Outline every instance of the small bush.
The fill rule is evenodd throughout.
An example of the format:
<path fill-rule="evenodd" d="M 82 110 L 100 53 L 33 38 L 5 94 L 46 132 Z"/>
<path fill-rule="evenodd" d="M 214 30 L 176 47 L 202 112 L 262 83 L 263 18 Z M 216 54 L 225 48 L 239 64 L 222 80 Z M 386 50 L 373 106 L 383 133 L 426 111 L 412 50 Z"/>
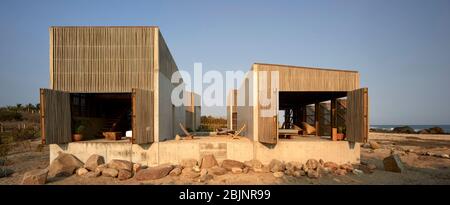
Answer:
<path fill-rule="evenodd" d="M 32 139 L 36 139 L 36 138 L 40 137 L 40 133 L 39 130 L 35 130 L 34 128 L 30 127 L 23 129 L 16 129 L 11 133 L 14 141 L 20 141 Z"/>
<path fill-rule="evenodd" d="M 16 111 L 12 111 L 5 109 L 0 109 L 0 121 L 19 121 L 23 120 L 23 118 L 22 114 Z"/>

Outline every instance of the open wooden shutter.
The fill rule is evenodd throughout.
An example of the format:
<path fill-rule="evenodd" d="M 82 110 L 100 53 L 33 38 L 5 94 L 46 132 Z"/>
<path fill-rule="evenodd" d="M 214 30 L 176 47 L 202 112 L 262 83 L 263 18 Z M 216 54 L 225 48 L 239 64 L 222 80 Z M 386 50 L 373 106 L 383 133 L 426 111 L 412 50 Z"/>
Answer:
<path fill-rule="evenodd" d="M 261 105 L 258 101 L 259 110 L 258 123 L 259 130 L 258 128 L 258 136 L 259 142 L 269 144 L 276 144 L 278 140 L 278 91 L 275 87 L 274 84 L 279 82 L 272 82 L 270 73 L 269 71 L 267 76 L 259 76 L 258 96 L 262 96 L 264 92 L 267 92 L 267 96 L 271 99 L 270 105 L 266 106 Z M 262 83 L 266 83 L 266 86 L 261 86 Z M 267 116 L 267 112 L 271 114 L 271 116 Z M 261 113 L 266 111 L 266 114 Z"/>
<path fill-rule="evenodd" d="M 132 142 L 136 144 L 145 144 L 154 142 L 154 130 L 153 125 L 154 127 L 153 118 L 153 92 L 149 90 L 137 89 L 133 89 L 132 92 Z"/>
<path fill-rule="evenodd" d="M 346 137 L 348 141 L 357 142 L 363 142 L 361 143 L 367 142 L 368 136 L 369 127 L 368 116 L 368 88 L 361 88 L 356 90 L 348 92 L 347 95 L 347 100 L 346 123 Z"/>
<path fill-rule="evenodd" d="M 55 90 L 47 89 L 40 89 L 41 128 L 41 132 L 42 140 L 43 144 L 60 144 L 67 143 L 71 142 L 71 120 L 70 97 L 70 93 Z"/>

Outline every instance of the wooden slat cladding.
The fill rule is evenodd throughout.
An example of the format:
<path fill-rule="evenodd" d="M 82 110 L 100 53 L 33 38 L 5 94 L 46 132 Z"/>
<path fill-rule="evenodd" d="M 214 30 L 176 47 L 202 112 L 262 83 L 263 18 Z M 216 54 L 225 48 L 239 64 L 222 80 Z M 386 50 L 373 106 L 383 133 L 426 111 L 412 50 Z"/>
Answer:
<path fill-rule="evenodd" d="M 278 106 L 276 105 L 278 100 L 278 92 L 275 87 L 276 80 L 271 77 L 273 77 L 270 72 L 265 72 L 265 74 L 261 73 L 258 74 L 258 97 L 265 96 L 270 100 L 270 104 L 266 105 L 262 104 L 261 97 L 258 101 L 258 133 L 259 141 L 263 143 L 272 144 L 276 144 L 278 140 Z"/>
<path fill-rule="evenodd" d="M 346 124 L 346 135 L 348 141 L 357 142 L 367 142 L 368 136 L 369 127 L 368 118 L 368 88 L 362 88 L 352 91 L 348 92 L 347 97 L 347 101 Z"/>
<path fill-rule="evenodd" d="M 41 115 L 42 137 L 44 144 L 58 144 L 67 143 L 71 142 L 71 121 L 70 98 L 70 94 L 66 92 L 59 91 L 47 89 L 40 89 L 41 111 Z"/>
<path fill-rule="evenodd" d="M 258 64 L 258 71 L 279 71 L 279 91 L 348 91 L 360 88 L 359 87 L 359 76 L 358 72 L 341 70 L 322 69 L 301 67 L 282 65 Z"/>
<path fill-rule="evenodd" d="M 159 39 L 158 37 L 159 57 L 159 72 L 163 74 L 165 76 L 170 80 L 174 72 L 178 71 L 178 70 L 177 66 L 163 37 L 161 33 L 159 32 L 158 31 Z"/>
<path fill-rule="evenodd" d="M 132 134 L 132 139 L 133 143 L 140 144 L 145 144 L 154 142 L 154 136 L 153 113 L 153 103 L 154 99 L 153 96 L 153 92 L 149 90 L 137 89 L 133 89 L 132 94 L 132 111 L 133 109 L 132 125 L 133 129 Z"/>
<path fill-rule="evenodd" d="M 124 92 L 131 92 L 132 88 L 152 89 L 154 35 L 156 28 L 152 27 L 50 27 L 50 78 L 51 88 L 64 91 L 83 93 Z"/>

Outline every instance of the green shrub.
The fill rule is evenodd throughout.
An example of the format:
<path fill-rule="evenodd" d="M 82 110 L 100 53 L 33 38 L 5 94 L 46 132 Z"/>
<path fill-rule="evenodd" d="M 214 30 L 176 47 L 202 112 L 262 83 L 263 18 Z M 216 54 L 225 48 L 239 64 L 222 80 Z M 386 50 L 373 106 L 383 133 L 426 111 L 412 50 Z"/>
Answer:
<path fill-rule="evenodd" d="M 19 121 L 23 120 L 23 118 L 22 114 L 16 111 L 13 111 L 5 109 L 0 109 L 0 121 Z"/>

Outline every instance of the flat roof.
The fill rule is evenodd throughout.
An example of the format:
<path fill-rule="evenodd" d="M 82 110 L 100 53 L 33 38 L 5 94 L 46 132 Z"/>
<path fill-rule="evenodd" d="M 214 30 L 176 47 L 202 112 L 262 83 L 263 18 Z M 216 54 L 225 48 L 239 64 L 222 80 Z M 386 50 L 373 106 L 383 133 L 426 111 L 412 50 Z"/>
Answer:
<path fill-rule="evenodd" d="M 326 68 L 308 67 L 300 66 L 290 65 L 278 64 L 260 63 L 255 63 L 252 65 L 260 65 L 273 66 L 290 67 L 296 68 L 311 69 L 317 70 L 332 71 L 347 72 L 358 73 L 358 71 L 352 70 L 346 70 L 338 69 Z"/>

